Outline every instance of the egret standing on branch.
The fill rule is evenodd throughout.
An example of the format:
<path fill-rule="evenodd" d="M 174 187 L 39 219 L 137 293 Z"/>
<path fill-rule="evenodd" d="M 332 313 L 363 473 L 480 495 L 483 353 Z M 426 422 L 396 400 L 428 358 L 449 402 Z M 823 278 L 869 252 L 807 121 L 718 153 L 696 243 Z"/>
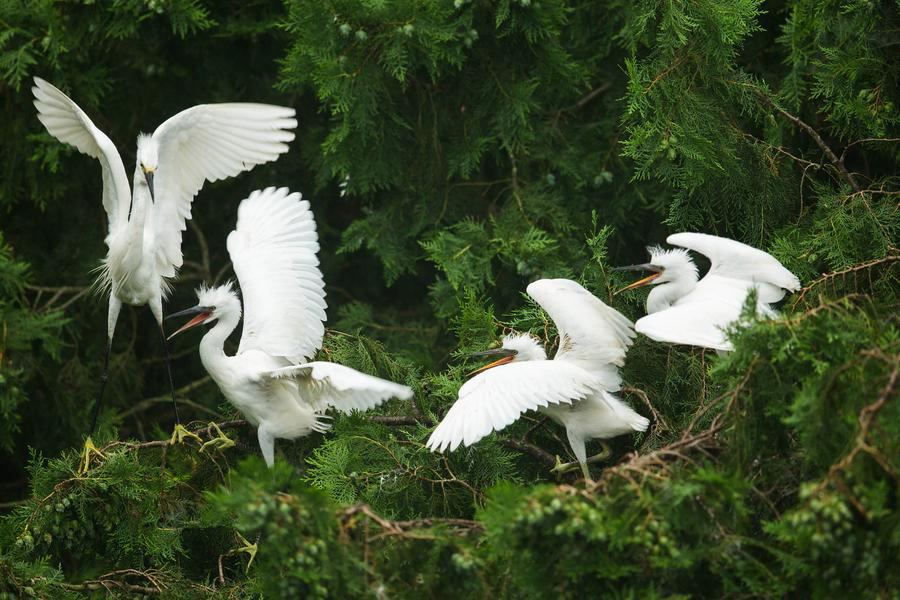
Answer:
<path fill-rule="evenodd" d="M 565 427 L 568 439 L 586 480 L 590 480 L 585 441 L 592 439 L 609 439 L 629 432 L 645 430 L 650 422 L 612 394 L 621 388 L 621 378 L 618 371 L 635 336 L 631 322 L 620 313 L 608 306 L 577 283 L 566 279 L 545 279 L 531 283 L 526 291 L 553 319 L 559 334 L 559 347 L 553 359 L 548 361 L 542 346 L 527 333 L 505 336 L 501 348 L 476 353 L 472 356 L 498 355 L 500 359 L 477 370 L 478 374 L 460 388 L 457 400 L 427 441 L 428 448 L 439 452 L 475 443 L 493 431 L 503 429 L 529 410 L 538 410 Z M 591 458 L 591 462 L 608 458 L 610 450 L 604 442 L 604 452 Z M 574 466 L 558 464 L 555 470 L 562 472 Z"/>
<path fill-rule="evenodd" d="M 322 413 L 330 407 L 345 413 L 373 408 L 391 397 L 412 398 L 412 389 L 337 364 L 317 361 L 305 363 L 322 345 L 326 305 L 323 279 L 318 267 L 316 226 L 308 201 L 301 201 L 299 192 L 289 194 L 287 188 L 270 188 L 254 192 L 239 205 L 237 227 L 228 237 L 227 246 L 244 300 L 244 324 L 238 351 L 233 357 L 224 354 L 223 343 L 241 319 L 241 303 L 230 284 L 210 289 L 198 289 L 198 305 L 167 317 L 195 316 L 170 337 L 203 323 L 216 322 L 202 338 L 199 351 L 202 363 L 227 399 L 257 428 L 258 441 L 267 465 L 273 466 L 275 438 L 292 439 L 329 428 Z M 225 447 L 234 444 L 219 430 L 219 437 L 204 444 Z"/>
<path fill-rule="evenodd" d="M 96 425 L 107 380 L 110 353 L 116 323 L 122 303 L 138 306 L 148 304 L 161 330 L 176 423 L 172 439 L 180 441 L 188 432 L 180 425 L 164 330 L 162 303 L 170 288 L 166 279 L 174 277 L 182 263 L 181 242 L 186 220 L 191 218 L 191 202 L 205 182 L 228 178 L 275 159 L 287 150 L 297 123 L 293 108 L 251 103 L 233 103 L 198 105 L 178 113 L 161 124 L 152 135 L 140 134 L 137 140 L 137 157 L 132 190 L 129 186 L 124 165 L 113 143 L 70 98 L 48 82 L 35 76 L 32 90 L 39 120 L 55 138 L 100 161 L 102 168 L 102 202 L 108 218 L 107 256 L 102 265 L 98 285 L 110 291 L 107 331 L 108 340 L 100 391 L 95 405 L 82 468 L 86 469 L 90 454 L 97 451 L 90 440 Z"/>
<path fill-rule="evenodd" d="M 706 234 L 685 232 L 671 235 L 667 239 L 667 243 L 703 253 L 711 260 L 711 266 L 707 274 L 698 281 L 698 270 L 686 250 L 680 248 L 667 250 L 657 247 L 648 248 L 652 258 L 649 263 L 620 268 L 616 270 L 649 270 L 654 273 L 631 284 L 617 293 L 647 285 L 654 285 L 647 299 L 647 315 L 635 323 L 636 331 L 656 341 L 693 345 L 729 352 L 733 347 L 726 337 L 725 328 L 739 319 L 746 298 L 751 289 L 757 289 L 756 314 L 772 317 L 776 314 L 769 304 L 781 301 L 787 291 L 800 289 L 799 279 L 770 254 L 734 240 Z"/>

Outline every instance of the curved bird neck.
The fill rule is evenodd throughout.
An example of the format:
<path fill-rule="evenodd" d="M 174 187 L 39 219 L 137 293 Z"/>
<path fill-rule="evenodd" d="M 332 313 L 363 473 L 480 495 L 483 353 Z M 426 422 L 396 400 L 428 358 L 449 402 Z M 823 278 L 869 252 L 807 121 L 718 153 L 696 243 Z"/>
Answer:
<path fill-rule="evenodd" d="M 209 373 L 214 376 L 221 370 L 228 358 L 224 353 L 224 342 L 236 327 L 240 318 L 240 312 L 229 311 L 220 315 L 216 323 L 203 337 L 200 343 L 199 351 L 202 363 Z"/>
<path fill-rule="evenodd" d="M 654 286 L 647 298 L 647 313 L 651 314 L 668 308 L 674 304 L 680 299 L 692 291 L 697 285 L 697 275 L 695 271 L 687 270 L 674 275 L 671 280 L 658 284 Z"/>

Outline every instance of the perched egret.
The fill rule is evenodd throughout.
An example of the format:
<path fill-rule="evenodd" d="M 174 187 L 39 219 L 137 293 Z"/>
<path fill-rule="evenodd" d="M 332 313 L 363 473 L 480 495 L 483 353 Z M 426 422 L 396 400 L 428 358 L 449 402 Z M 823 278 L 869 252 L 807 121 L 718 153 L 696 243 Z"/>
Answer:
<path fill-rule="evenodd" d="M 323 340 L 326 305 L 323 278 L 318 266 L 316 225 L 308 201 L 301 200 L 300 194 L 272 187 L 254 192 L 239 205 L 236 229 L 228 235 L 227 246 L 244 300 L 244 324 L 238 351 L 233 357 L 224 354 L 223 343 L 241 319 L 241 303 L 230 284 L 198 291 L 198 306 L 170 315 L 166 319 L 194 316 L 170 337 L 203 323 L 216 323 L 202 338 L 199 348 L 201 361 L 226 398 L 255 426 L 265 462 L 271 467 L 274 461 L 274 439 L 292 439 L 329 428 L 322 413 L 330 407 L 345 413 L 373 408 L 391 397 L 412 398 L 412 389 L 331 362 L 301 362 L 315 355 Z M 203 445 L 226 447 L 233 443 L 219 431 L 219 437 Z"/>
<path fill-rule="evenodd" d="M 122 303 L 138 306 L 148 303 L 162 334 L 176 423 L 173 441 L 189 434 L 179 423 L 163 321 L 162 303 L 170 288 L 166 279 L 174 277 L 182 264 L 181 243 L 186 220 L 191 218 L 191 202 L 205 182 L 225 179 L 277 158 L 287 150 L 297 123 L 293 108 L 251 103 L 233 103 L 198 105 L 180 112 L 160 125 L 152 135 L 140 134 L 137 139 L 137 157 L 132 190 L 129 186 L 123 162 L 113 143 L 70 98 L 48 82 L 35 76 L 32 90 L 39 119 L 51 135 L 100 161 L 102 169 L 102 202 L 108 216 L 107 255 L 100 268 L 99 287 L 110 290 L 107 330 L 108 341 L 100 390 L 93 414 L 91 429 L 86 443 L 84 469 L 94 448 L 90 438 L 95 428 L 107 380 L 110 351 L 117 319 Z"/>
<path fill-rule="evenodd" d="M 635 331 L 657 341 L 693 345 L 724 351 L 733 350 L 732 345 L 727 339 L 724 329 L 740 318 L 743 305 L 751 289 L 757 289 L 757 314 L 774 317 L 775 311 L 769 306 L 785 297 L 785 290 L 794 291 L 800 288 L 799 279 L 770 254 L 734 240 L 706 234 L 685 232 L 669 235 L 667 243 L 683 247 L 667 250 L 657 247 L 648 248 L 652 258 L 649 263 L 620 268 L 616 270 L 651 270 L 652 274 L 625 287 L 620 292 L 648 285 L 654 285 L 647 299 L 647 315 L 635 322 Z M 712 263 L 708 273 L 698 281 L 698 269 L 684 248 L 706 255 Z"/>
<path fill-rule="evenodd" d="M 559 332 L 559 348 L 552 360 L 548 360 L 542 345 L 528 334 L 507 335 L 500 348 L 476 353 L 472 356 L 496 355 L 502 357 L 476 371 L 477 375 L 460 387 L 458 398 L 427 441 L 427 447 L 435 451 L 454 450 L 461 444 L 470 446 L 495 430 L 500 430 L 512 423 L 528 410 L 538 410 L 566 428 L 568 439 L 586 480 L 590 480 L 585 444 L 588 439 L 609 439 L 629 432 L 645 430 L 650 422 L 612 394 L 622 387 L 618 370 L 635 335 L 630 321 L 575 282 L 567 279 L 543 279 L 530 284 L 526 291 L 552 318 Z M 603 443 L 605 452 L 590 460 L 609 457 L 609 448 Z M 556 470 L 567 470 L 568 465 L 557 465 Z"/>

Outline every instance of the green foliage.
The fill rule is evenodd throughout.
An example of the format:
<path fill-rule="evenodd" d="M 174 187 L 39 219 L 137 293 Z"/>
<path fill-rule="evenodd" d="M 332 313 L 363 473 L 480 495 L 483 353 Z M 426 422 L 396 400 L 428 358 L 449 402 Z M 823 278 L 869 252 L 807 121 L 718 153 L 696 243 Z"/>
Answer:
<path fill-rule="evenodd" d="M 898 11 L 895 1 L 742 0 L 570 2 L 562 0 L 286 1 L 120 0 L 110 3 L 0 0 L 0 139 L 0 468 L 13 475 L 0 488 L 0 597 L 66 598 L 155 596 L 176 598 L 421 597 L 575 598 L 898 597 L 900 464 L 898 182 Z M 206 442 L 213 418 L 237 444 L 222 451 L 166 442 L 173 421 L 157 327 L 145 308 L 123 311 L 113 348 L 106 406 L 100 420 L 101 452 L 85 475 L 75 472 L 106 350 L 106 302 L 88 291 L 107 235 L 96 162 L 48 136 L 35 117 L 28 86 L 35 74 L 63 88 L 114 141 L 131 169 L 135 136 L 189 105 L 228 100 L 295 105 L 300 123 L 291 154 L 233 179 L 206 185 L 196 200 L 184 242 L 185 261 L 166 311 L 193 305 L 192 286 L 229 277 L 225 237 L 234 226 L 237 201 L 254 188 L 285 184 L 312 199 L 328 296 L 329 329 L 318 357 L 412 386 L 414 400 L 393 400 L 366 414 L 334 415 L 330 432 L 278 443 L 274 470 L 263 466 L 254 432 L 205 376 L 196 354 L 197 335 L 178 336 L 171 347 L 183 421 Z M 726 355 L 637 337 L 623 368 L 623 399 L 653 422 L 647 433 L 612 439 L 612 460 L 592 467 L 595 485 L 549 474 L 555 460 L 573 458 L 559 427 L 531 413 L 474 445 L 438 455 L 424 445 L 473 367 L 464 356 L 493 346 L 508 331 L 531 332 L 552 356 L 559 342 L 553 322 L 523 291 L 540 277 L 570 277 L 633 320 L 643 316 L 645 292 L 614 293 L 631 281 L 611 267 L 646 261 L 645 247 L 683 229 L 729 236 L 769 251 L 800 278 L 804 287 L 784 300 L 777 318 L 744 322 L 729 332 L 736 350 Z M 253 564 L 244 547 L 259 540 Z"/>

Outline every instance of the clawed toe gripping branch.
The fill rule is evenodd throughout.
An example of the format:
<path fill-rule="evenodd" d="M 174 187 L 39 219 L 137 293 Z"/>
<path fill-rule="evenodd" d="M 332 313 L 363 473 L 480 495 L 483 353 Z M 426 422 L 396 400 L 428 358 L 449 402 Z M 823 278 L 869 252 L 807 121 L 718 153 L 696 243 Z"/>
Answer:
<path fill-rule="evenodd" d="M 592 482 L 587 465 L 605 461 L 609 459 L 612 453 L 611 448 L 606 444 L 602 444 L 603 450 L 599 453 L 587 458 L 585 464 L 575 461 L 563 463 L 557 454 L 555 458 L 555 465 L 549 472 L 556 474 L 558 480 L 564 474 L 574 470 L 580 467 L 584 476 L 586 482 Z"/>
<path fill-rule="evenodd" d="M 210 422 L 207 429 L 213 428 L 217 433 L 217 437 L 211 439 L 207 442 L 203 443 L 200 448 L 201 453 L 205 451 L 207 447 L 217 448 L 220 450 L 235 446 L 235 442 L 225 435 L 215 422 Z"/>

